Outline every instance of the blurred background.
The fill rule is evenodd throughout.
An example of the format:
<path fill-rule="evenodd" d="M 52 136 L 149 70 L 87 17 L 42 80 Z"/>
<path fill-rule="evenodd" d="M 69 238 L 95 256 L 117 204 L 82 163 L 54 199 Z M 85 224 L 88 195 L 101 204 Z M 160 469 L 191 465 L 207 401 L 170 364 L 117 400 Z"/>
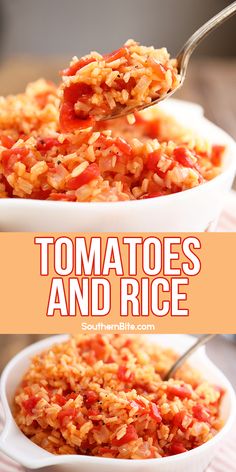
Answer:
<path fill-rule="evenodd" d="M 127 38 L 132 37 L 144 44 L 165 45 L 174 54 L 181 46 L 187 37 L 205 21 L 232 2 L 224 0 L 124 0 L 89 0 L 85 2 L 81 0 L 1 0 L 1 29 L 2 33 L 1 48 L 2 57 L 5 58 L 13 55 L 26 54 L 41 56 L 51 56 L 62 54 L 70 56 L 74 54 L 81 55 L 95 48 L 102 52 L 109 51 L 123 43 Z M 199 50 L 198 55 L 231 57 L 235 55 L 235 44 L 232 39 L 236 24 L 233 19 L 228 24 L 224 26 L 206 41 Z"/>
<path fill-rule="evenodd" d="M 54 81 L 58 81 L 58 73 L 68 62 L 73 55 L 79 56 L 96 49 L 103 53 L 117 48 L 128 38 L 132 37 L 145 45 L 166 46 L 172 55 L 176 54 L 188 37 L 202 24 L 216 13 L 232 2 L 225 0 L 118 0 L 39 0 L 0 0 L 0 95 L 21 92 L 28 82 L 43 76 Z M 194 54 L 185 85 L 178 94 L 179 98 L 195 101 L 204 106 L 208 118 L 214 121 L 236 138 L 235 118 L 236 114 L 236 43 L 235 39 L 236 25 L 236 15 L 214 32 L 204 41 Z"/>
<path fill-rule="evenodd" d="M 236 390 L 236 341 L 235 343 L 236 335 L 218 335 L 209 342 L 206 346 L 207 353 L 212 360 L 226 375 Z M 10 359 L 22 349 L 30 344 L 39 340 L 47 336 L 48 335 L 16 335 L 0 335 L 0 373 Z"/>

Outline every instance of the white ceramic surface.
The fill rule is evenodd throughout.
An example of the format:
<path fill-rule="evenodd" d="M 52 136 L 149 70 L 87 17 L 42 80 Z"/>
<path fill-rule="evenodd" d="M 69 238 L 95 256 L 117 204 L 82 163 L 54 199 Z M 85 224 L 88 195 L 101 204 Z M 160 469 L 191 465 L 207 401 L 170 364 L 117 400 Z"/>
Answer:
<path fill-rule="evenodd" d="M 177 194 L 145 200 L 122 202 L 92 203 L 60 202 L 17 199 L 0 199 L 0 231 L 39 231 L 106 232 L 165 232 L 170 231 L 177 232 L 214 230 L 224 203 L 224 197 L 231 187 L 236 167 L 236 145 L 233 139 L 222 130 L 204 118 L 202 108 L 197 105 L 191 103 L 173 99 L 169 99 L 158 106 L 178 119 L 178 121 L 196 131 L 211 142 L 217 144 L 225 144 L 227 148 L 223 173 L 211 181 L 198 187 Z"/>
<path fill-rule="evenodd" d="M 120 472 L 121 468 L 123 472 L 140 472 L 144 470 L 148 472 L 184 472 L 188 471 L 195 472 L 203 472 L 214 457 L 226 436 L 230 433 L 231 427 L 236 418 L 236 405 L 235 394 L 229 382 L 222 373 L 206 356 L 204 348 L 199 349 L 191 358 L 191 365 L 199 369 L 208 380 L 223 387 L 226 391 L 222 405 L 221 415 L 225 422 L 224 427 L 213 439 L 201 446 L 189 452 L 175 456 L 159 459 L 150 459 L 145 461 L 113 459 L 73 455 L 69 456 L 55 456 L 35 445 L 20 432 L 12 417 L 10 407 L 15 390 L 28 366 L 32 356 L 56 342 L 66 339 L 66 336 L 54 336 L 46 339 L 30 346 L 21 352 L 11 360 L 2 374 L 0 390 L 3 407 L 5 414 L 5 426 L 0 438 L 0 450 L 19 463 L 29 469 L 45 472 L 111 472 L 109 471 Z M 174 348 L 177 352 L 181 353 L 194 342 L 194 337 L 183 335 L 147 335 L 150 342 Z"/>

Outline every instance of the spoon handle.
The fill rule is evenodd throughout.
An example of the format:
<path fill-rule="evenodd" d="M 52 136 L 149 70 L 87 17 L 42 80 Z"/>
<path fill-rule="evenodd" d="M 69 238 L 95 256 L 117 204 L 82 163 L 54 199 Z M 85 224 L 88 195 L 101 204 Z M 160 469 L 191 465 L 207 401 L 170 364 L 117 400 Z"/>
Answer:
<path fill-rule="evenodd" d="M 185 78 L 187 68 L 190 57 L 193 52 L 200 42 L 211 32 L 236 13 L 236 0 L 234 2 L 214 16 L 197 30 L 187 41 L 182 49 L 179 53 L 177 57 L 179 68 L 181 70 L 181 74 L 183 79 Z"/>
<path fill-rule="evenodd" d="M 208 334 L 201 336 L 183 355 L 182 354 L 178 360 L 177 360 L 166 374 L 163 379 L 164 380 L 168 380 L 171 376 L 172 378 L 174 374 L 179 367 L 185 362 L 187 358 L 195 352 L 198 348 L 206 343 L 215 336 L 217 336 L 214 334 Z"/>

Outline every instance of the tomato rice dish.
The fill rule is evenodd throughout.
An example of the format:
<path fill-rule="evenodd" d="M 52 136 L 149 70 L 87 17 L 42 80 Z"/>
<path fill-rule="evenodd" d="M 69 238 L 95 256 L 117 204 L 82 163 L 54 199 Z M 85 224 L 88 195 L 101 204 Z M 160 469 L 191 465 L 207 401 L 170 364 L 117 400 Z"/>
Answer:
<path fill-rule="evenodd" d="M 111 458 L 132 459 L 160 458 L 183 453 L 199 446 L 211 439 L 222 427 L 220 416 L 220 406 L 224 391 L 220 386 L 212 385 L 195 370 L 186 364 L 181 367 L 174 377 L 166 381 L 161 380 L 178 356 L 170 349 L 162 348 L 148 342 L 138 335 L 117 335 L 83 334 L 68 338 L 68 340 L 54 345 L 33 358 L 14 397 L 14 417 L 19 427 L 26 436 L 36 444 L 54 454 L 78 454 Z"/>
<path fill-rule="evenodd" d="M 74 58 L 69 68 L 63 72 L 62 82 L 59 86 L 42 79 L 28 85 L 25 92 L 14 96 L 0 97 L 0 198 L 15 198 L 78 202 L 113 202 L 142 199 L 163 196 L 193 188 L 210 180 L 221 172 L 224 147 L 219 143 L 212 145 L 190 131 L 185 129 L 173 118 L 165 114 L 156 107 L 112 120 L 98 121 L 94 118 L 100 116 L 101 109 L 107 114 L 109 105 L 108 92 L 121 107 L 144 103 L 176 86 L 177 77 L 175 64 L 165 49 L 145 48 L 130 40 L 120 51 L 104 56 L 94 53 L 81 59 Z M 138 85 L 146 73 L 149 79 L 145 93 L 136 93 Z M 93 92 L 85 93 L 86 87 L 93 87 Z M 95 75 L 95 70 L 102 72 L 105 76 Z M 127 101 L 120 98 L 126 94 Z M 116 91 L 117 79 L 120 85 Z M 111 76 L 109 81 L 107 77 L 108 71 Z M 81 83 L 84 88 L 81 96 Z"/>

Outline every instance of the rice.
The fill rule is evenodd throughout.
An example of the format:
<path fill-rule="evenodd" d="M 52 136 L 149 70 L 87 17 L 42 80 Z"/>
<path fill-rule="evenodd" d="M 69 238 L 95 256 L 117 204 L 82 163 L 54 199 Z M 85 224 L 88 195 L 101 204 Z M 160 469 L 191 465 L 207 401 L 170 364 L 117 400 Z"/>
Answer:
<path fill-rule="evenodd" d="M 212 179 L 221 172 L 224 147 L 219 144 L 212 145 L 181 126 L 177 121 L 155 108 L 117 119 L 94 123 L 86 128 L 75 130 L 74 125 L 78 118 L 69 113 L 71 130 L 64 132 L 60 117 L 64 101 L 61 88 L 41 79 L 28 85 L 24 93 L 0 99 L 0 198 L 19 198 L 83 202 L 115 202 L 163 196 L 192 188 Z M 144 47 L 136 46 L 140 49 L 142 68 L 145 63 L 142 55 L 149 54 L 153 58 L 156 53 L 152 47 L 148 54 Z M 85 66 L 74 76 L 66 76 L 67 83 L 70 88 L 72 79 L 77 81 Z M 103 90 L 100 86 L 99 92 L 92 97 L 98 104 L 103 101 Z M 108 101 L 116 101 L 113 92 L 105 92 Z M 165 51 L 159 50 L 160 61 L 168 60 Z M 132 71 L 125 71 L 124 82 L 129 83 Z M 93 53 L 94 61 L 105 61 L 100 55 Z M 71 67 L 77 67 L 78 58 L 75 58 Z M 135 47 L 132 42 L 127 46 L 129 50 Z M 127 94 L 121 91 L 123 102 Z M 140 86 L 141 76 L 138 80 L 136 87 Z M 78 101 L 76 110 L 81 109 Z M 83 74 L 90 74 L 87 69 Z"/>
<path fill-rule="evenodd" d="M 171 349 L 164 349 L 146 342 L 140 336 L 114 335 L 84 335 L 73 336 L 63 343 L 57 344 L 33 358 L 14 399 L 14 416 L 18 425 L 25 435 L 38 445 L 54 454 L 80 454 L 115 458 L 138 459 L 159 458 L 185 452 L 199 446 L 212 438 L 222 426 L 219 414 L 221 399 L 224 393 L 222 388 L 210 384 L 196 371 L 185 364 L 178 372 L 174 378 L 163 382 L 162 377 L 177 357 Z"/>
<path fill-rule="evenodd" d="M 69 131 L 85 127 L 91 122 L 91 117 L 97 120 L 122 112 L 144 106 L 161 97 L 178 86 L 180 81 L 178 73 L 176 58 L 171 60 L 166 48 L 157 49 L 143 46 L 133 40 L 128 40 L 121 48 L 109 54 L 102 56 L 93 52 L 81 58 L 73 58 L 68 69 L 65 69 L 62 73 L 63 82 L 62 87 L 62 105 L 60 113 L 60 123 L 63 131 Z M 86 109 L 80 107 L 81 103 L 86 104 Z"/>

